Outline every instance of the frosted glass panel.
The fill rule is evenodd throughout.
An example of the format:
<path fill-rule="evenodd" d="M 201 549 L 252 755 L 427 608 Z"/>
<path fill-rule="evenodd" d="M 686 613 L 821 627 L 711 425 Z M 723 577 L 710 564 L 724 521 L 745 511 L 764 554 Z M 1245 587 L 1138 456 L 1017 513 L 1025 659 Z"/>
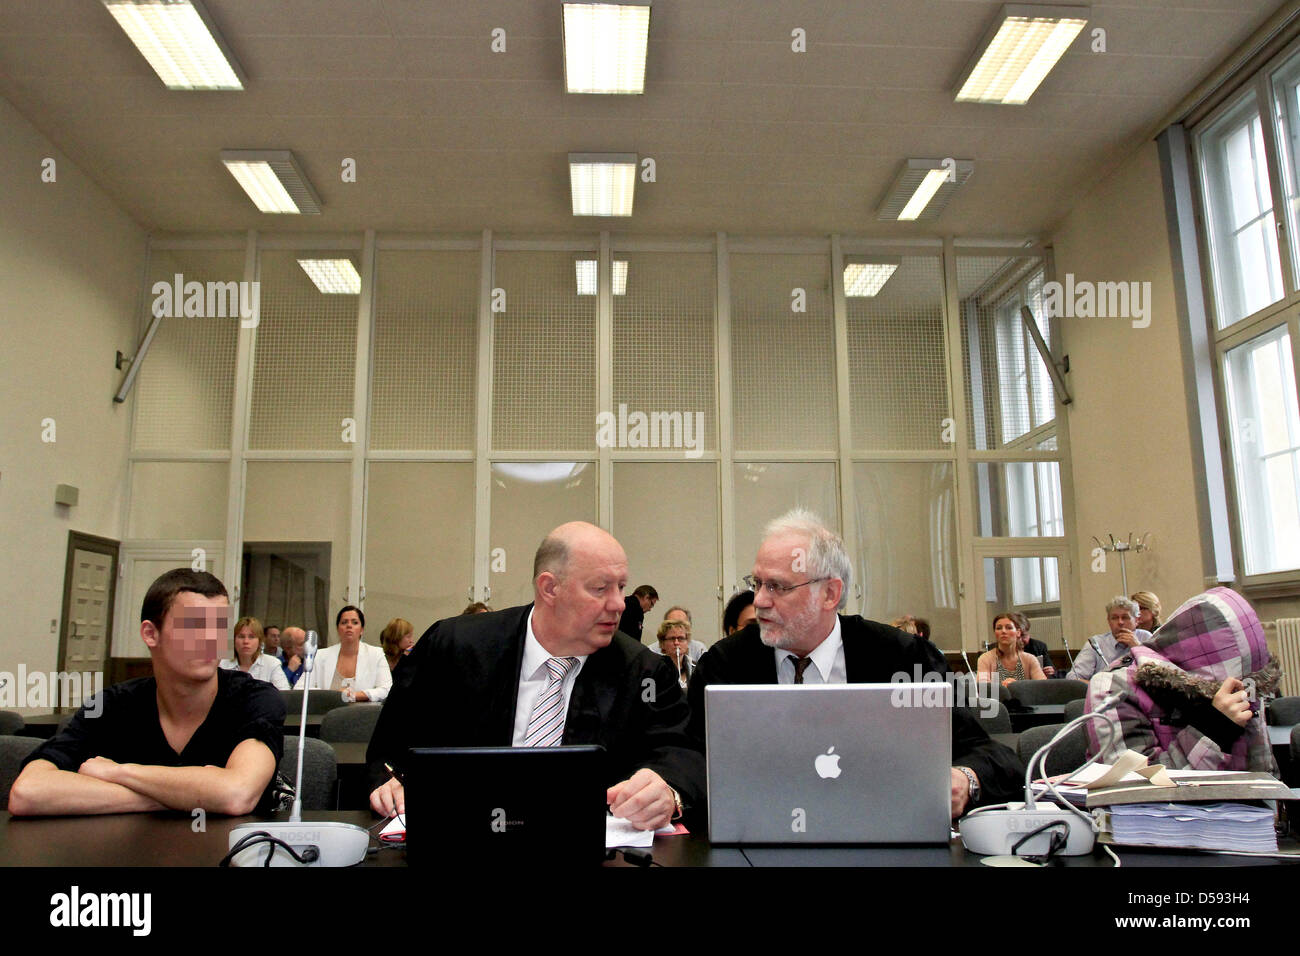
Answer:
<path fill-rule="evenodd" d="M 745 462 L 734 464 L 735 505 L 736 523 L 735 535 L 737 571 L 738 577 L 750 573 L 762 536 L 763 527 L 772 519 L 797 506 L 812 510 L 835 531 L 841 531 L 838 503 L 837 467 L 832 462 L 781 462 L 767 463 Z M 738 582 L 723 582 L 730 587 L 740 585 Z"/>
<path fill-rule="evenodd" d="M 905 614 L 929 620 L 933 643 L 946 650 L 960 647 L 960 617 L 957 599 L 957 566 L 953 466 L 948 463 L 903 463 L 857 463 L 853 466 L 856 513 L 857 554 L 853 555 L 855 572 L 864 594 L 861 613 L 866 617 L 884 622 Z"/>
<path fill-rule="evenodd" d="M 358 295 L 321 293 L 297 261 L 299 255 L 288 251 L 267 251 L 261 255 L 261 312 L 256 338 L 253 392 L 248 444 L 253 449 L 350 451 L 344 419 L 356 419 L 353 403 Z M 333 251 L 328 257 L 340 258 L 347 254 Z M 311 258 L 323 257 L 313 252 Z"/>
<path fill-rule="evenodd" d="M 240 323 L 238 303 L 239 285 L 244 276 L 244 251 L 204 250 L 156 250 L 151 253 L 146 291 L 148 308 L 164 313 L 147 356 L 141 365 L 133 394 L 135 407 L 134 448 L 161 451 L 228 450 Z M 185 290 L 197 282 L 203 290 L 200 299 L 193 299 Z M 197 312 L 201 298 L 203 316 L 185 310 L 186 299 Z M 179 302 L 175 293 L 178 274 L 182 294 Z M 209 288 L 212 292 L 209 311 Z"/>
<path fill-rule="evenodd" d="M 846 304 L 853 447 L 864 450 L 944 449 L 945 421 L 949 416 L 945 335 L 942 317 L 943 283 L 939 259 L 930 257 L 905 257 L 876 296 L 847 296 Z"/>
<path fill-rule="evenodd" d="M 334 615 L 346 603 L 356 603 L 356 594 L 343 595 L 348 583 L 351 500 L 351 464 L 341 462 L 285 462 L 253 461 L 247 463 L 246 498 L 244 525 L 244 542 L 311 545 L 300 549 L 283 548 L 284 552 L 306 552 L 324 544 L 329 548 L 328 568 L 318 569 L 325 584 L 325 614 L 328 630 L 320 633 L 331 644 L 337 640 L 333 630 Z M 365 637 L 368 642 L 377 643 L 379 633 L 368 628 Z M 293 565 L 298 568 L 310 568 L 307 561 L 294 558 Z M 301 613 L 315 613 L 313 601 L 307 601 Z"/>
<path fill-rule="evenodd" d="M 491 544 L 494 566 L 491 576 L 491 606 L 496 609 L 530 603 L 533 599 L 532 566 L 537 548 L 546 534 L 558 525 L 575 520 L 596 522 L 598 510 L 595 464 L 590 462 L 497 462 L 492 465 Z"/>
<path fill-rule="evenodd" d="M 628 553 L 630 574 L 629 591 L 642 584 L 654 585 L 661 600 L 647 618 L 643 641 L 652 645 L 654 630 L 672 605 L 681 605 L 691 612 L 693 638 L 709 645 L 720 636 L 721 605 L 718 596 L 720 565 L 718 532 L 719 513 L 717 464 L 709 462 L 625 463 L 613 465 L 613 532 Z"/>
<path fill-rule="evenodd" d="M 474 506 L 474 467 L 472 463 L 373 462 L 369 465 L 365 563 L 366 600 L 364 608 L 377 634 L 392 617 L 401 617 L 413 623 L 417 639 L 434 621 L 460 613 L 468 601 L 467 590 L 473 582 Z"/>
<path fill-rule="evenodd" d="M 736 449 L 757 452 L 772 450 L 833 450 L 836 443 L 836 418 L 834 340 L 828 257 L 807 255 L 732 255 L 731 260 L 732 317 L 733 409 Z"/>

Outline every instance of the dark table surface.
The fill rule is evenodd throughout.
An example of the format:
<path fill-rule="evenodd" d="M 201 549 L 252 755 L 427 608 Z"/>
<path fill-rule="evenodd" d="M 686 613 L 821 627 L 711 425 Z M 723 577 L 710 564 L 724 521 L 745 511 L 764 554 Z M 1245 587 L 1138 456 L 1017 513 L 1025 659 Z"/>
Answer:
<path fill-rule="evenodd" d="M 229 830 L 238 824 L 257 821 L 255 817 L 227 818 L 210 815 L 199 832 L 190 814 L 158 813 L 58 818 L 14 818 L 0 812 L 0 866 L 93 867 L 214 867 L 227 852 Z M 656 836 L 653 851 L 655 862 L 665 866 L 834 866 L 943 867 L 980 865 L 980 858 L 966 852 L 957 838 L 946 846 L 824 847 L 715 847 L 699 836 Z M 1126 866 L 1189 866 L 1206 867 L 1272 865 L 1274 860 L 1125 847 L 1115 848 Z M 379 831 L 378 821 L 368 811 L 310 812 L 303 812 L 304 821 L 340 821 Z M 365 866 L 405 866 L 405 850 L 389 848 L 370 853 Z M 1110 858 L 1100 852 L 1064 861 L 1071 866 L 1112 866 Z M 288 819 L 286 813 L 272 819 Z"/>

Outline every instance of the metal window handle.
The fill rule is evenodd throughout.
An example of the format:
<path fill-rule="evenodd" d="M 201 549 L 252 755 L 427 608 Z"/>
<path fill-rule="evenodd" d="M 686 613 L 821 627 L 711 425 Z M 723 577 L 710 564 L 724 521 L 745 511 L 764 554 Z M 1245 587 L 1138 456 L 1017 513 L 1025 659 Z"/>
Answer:
<path fill-rule="evenodd" d="M 467 586 L 467 602 L 473 603 L 474 598 L 474 585 Z"/>
<path fill-rule="evenodd" d="M 361 585 L 359 589 L 359 603 L 364 603 L 366 595 L 366 589 L 364 585 Z"/>

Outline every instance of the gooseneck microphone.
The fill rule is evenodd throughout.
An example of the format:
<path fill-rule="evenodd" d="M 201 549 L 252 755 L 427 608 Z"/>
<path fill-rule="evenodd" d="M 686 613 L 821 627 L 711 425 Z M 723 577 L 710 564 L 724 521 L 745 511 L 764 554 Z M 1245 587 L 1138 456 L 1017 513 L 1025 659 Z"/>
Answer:
<path fill-rule="evenodd" d="M 364 861 L 369 844 L 370 833 L 362 827 L 338 822 L 302 822 L 302 781 L 310 679 L 319 642 L 317 632 L 313 630 L 307 632 L 303 647 L 303 678 L 299 682 L 303 688 L 294 800 L 288 822 L 246 823 L 232 828 L 229 835 L 229 853 L 225 861 L 237 866 L 352 866 Z M 259 849 L 266 845 L 265 856 Z"/>

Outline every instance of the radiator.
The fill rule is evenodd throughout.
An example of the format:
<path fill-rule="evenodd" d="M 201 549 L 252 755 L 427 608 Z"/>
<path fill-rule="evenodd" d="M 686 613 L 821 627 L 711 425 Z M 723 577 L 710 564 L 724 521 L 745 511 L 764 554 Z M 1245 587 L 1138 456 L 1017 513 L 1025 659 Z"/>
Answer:
<path fill-rule="evenodd" d="M 1281 618 L 1276 621 L 1277 643 L 1279 662 L 1283 670 L 1283 678 L 1280 685 L 1280 695 L 1285 696 L 1300 695 L 1300 618 Z"/>

